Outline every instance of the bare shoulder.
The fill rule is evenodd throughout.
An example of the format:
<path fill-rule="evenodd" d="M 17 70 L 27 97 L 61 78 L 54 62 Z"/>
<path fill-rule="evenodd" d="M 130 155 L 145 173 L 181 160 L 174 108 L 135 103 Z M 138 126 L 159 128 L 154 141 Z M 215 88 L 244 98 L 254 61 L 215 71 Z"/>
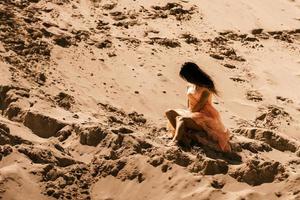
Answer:
<path fill-rule="evenodd" d="M 194 94 L 196 91 L 196 86 L 192 84 L 188 84 L 187 87 L 187 94 Z"/>

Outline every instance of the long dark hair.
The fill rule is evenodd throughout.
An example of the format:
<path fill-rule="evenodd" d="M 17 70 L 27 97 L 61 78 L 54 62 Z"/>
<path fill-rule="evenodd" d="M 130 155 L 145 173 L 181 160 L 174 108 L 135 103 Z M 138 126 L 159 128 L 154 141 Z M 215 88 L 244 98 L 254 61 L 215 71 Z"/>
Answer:
<path fill-rule="evenodd" d="M 191 62 L 187 62 L 183 64 L 179 73 L 182 78 L 188 82 L 196 85 L 200 87 L 204 87 L 208 89 L 215 94 L 218 95 L 218 93 L 215 87 L 215 85 L 211 77 L 201 69 L 200 68 L 197 64 Z"/>

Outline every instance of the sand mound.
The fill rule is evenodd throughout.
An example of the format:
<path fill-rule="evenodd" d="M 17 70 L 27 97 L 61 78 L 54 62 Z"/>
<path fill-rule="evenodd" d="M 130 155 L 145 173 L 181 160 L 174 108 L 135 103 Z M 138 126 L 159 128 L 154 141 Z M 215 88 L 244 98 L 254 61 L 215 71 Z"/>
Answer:
<path fill-rule="evenodd" d="M 230 175 L 235 178 L 239 181 L 245 182 L 251 185 L 255 186 L 260 184 L 273 182 L 276 176 L 281 175 L 284 171 L 283 165 L 282 167 L 279 162 L 261 162 L 257 160 L 250 160 L 243 166 L 232 173 Z"/>
<path fill-rule="evenodd" d="M 57 132 L 65 126 L 67 125 L 63 122 L 53 118 L 36 112 L 28 111 L 25 116 L 24 121 L 24 125 L 30 129 L 36 134 L 41 137 L 46 138 L 56 135 Z"/>
<path fill-rule="evenodd" d="M 52 137 L 53 143 L 31 143 L 21 138 L 11 135 L 11 129 L 3 123 L 0 124 L 2 141 L 6 145 L 1 148 L 1 158 L 8 157 L 14 151 L 26 156 L 33 164 L 40 164 L 39 170 L 35 174 L 43 179 L 41 183 L 43 194 L 60 199 L 80 198 L 91 199 L 90 188 L 102 179 L 112 176 L 122 181 L 136 181 L 140 183 L 147 182 L 149 175 L 144 169 L 145 166 L 159 169 L 160 173 L 170 174 L 175 169 L 181 168 L 185 173 L 201 175 L 210 175 L 227 174 L 239 181 L 255 186 L 276 181 L 282 181 L 288 178 L 287 172 L 293 164 L 283 164 L 269 160 L 259 162 L 259 152 L 272 152 L 274 148 L 283 152 L 287 150 L 295 152 L 296 148 L 296 143 L 273 132 L 261 129 L 240 129 L 233 131 L 239 134 L 232 141 L 233 149 L 238 152 L 227 153 L 217 152 L 207 147 L 200 146 L 180 147 L 174 146 L 168 147 L 166 141 L 156 135 L 167 134 L 163 130 L 147 123 L 145 118 L 136 112 L 128 113 L 111 106 L 103 104 L 102 108 L 106 113 L 102 123 L 75 123 L 71 125 L 67 125 L 58 119 L 29 111 L 26 112 L 24 123 L 33 133 L 43 138 Z M 84 159 L 84 147 L 89 147 L 89 156 Z M 219 183 L 213 182 L 212 188 L 222 188 Z M 76 158 L 80 150 L 82 155 L 81 159 Z M 142 134 L 148 131 L 148 135 Z M 244 160 L 251 158 L 249 162 Z M 144 160 L 141 165 L 140 160 Z M 66 146 L 67 142 L 71 144 Z"/>
<path fill-rule="evenodd" d="M 79 130 L 77 131 L 80 137 L 80 143 L 84 145 L 97 146 L 101 141 L 102 140 L 106 137 L 107 133 L 106 132 L 102 130 L 101 126 L 97 126 L 93 127 L 87 127 L 79 128 Z"/>
<path fill-rule="evenodd" d="M 17 150 L 27 156 L 32 162 L 37 163 L 47 164 L 50 163 L 55 164 L 62 167 L 68 166 L 73 164 L 76 163 L 73 159 L 69 158 L 65 155 L 65 156 L 58 155 L 60 154 L 64 154 L 60 152 L 57 155 L 57 152 L 49 150 L 42 148 L 38 148 L 31 146 L 20 146 L 22 147 L 17 147 Z"/>
<path fill-rule="evenodd" d="M 280 151 L 289 151 L 294 152 L 298 150 L 300 146 L 298 142 L 289 138 L 286 138 L 278 133 L 277 133 L 273 131 L 262 129 L 238 129 L 233 132 L 235 132 L 245 136 L 249 138 L 257 140 L 262 141 L 274 148 Z"/>

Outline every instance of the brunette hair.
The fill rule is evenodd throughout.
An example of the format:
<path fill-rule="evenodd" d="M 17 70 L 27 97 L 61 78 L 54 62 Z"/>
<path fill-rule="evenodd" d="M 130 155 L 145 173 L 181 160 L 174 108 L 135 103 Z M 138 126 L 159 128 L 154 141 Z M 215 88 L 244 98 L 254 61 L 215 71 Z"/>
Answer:
<path fill-rule="evenodd" d="M 188 82 L 196 85 L 200 87 L 204 87 L 208 89 L 212 92 L 217 95 L 218 93 L 215 87 L 215 85 L 211 77 L 201 69 L 200 68 L 197 64 L 191 62 L 187 62 L 183 64 L 179 73 L 182 78 Z"/>

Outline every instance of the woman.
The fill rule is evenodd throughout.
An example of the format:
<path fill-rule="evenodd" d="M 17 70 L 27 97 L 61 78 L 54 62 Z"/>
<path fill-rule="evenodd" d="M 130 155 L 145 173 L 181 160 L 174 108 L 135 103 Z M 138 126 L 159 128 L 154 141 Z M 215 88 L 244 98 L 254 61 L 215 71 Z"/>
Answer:
<path fill-rule="evenodd" d="M 210 76 L 200 69 L 195 63 L 188 62 L 182 65 L 180 72 L 180 76 L 188 82 L 187 94 L 188 100 L 188 110 L 178 109 L 173 110 L 169 110 L 165 113 L 171 125 L 175 130 L 173 137 L 173 141 L 184 141 L 187 135 L 193 136 L 187 138 L 195 138 L 199 142 L 205 145 L 209 145 L 213 142 L 216 142 L 219 149 L 226 152 L 231 151 L 229 143 L 229 132 L 224 126 L 222 122 L 219 114 L 217 110 L 213 107 L 212 102 L 212 98 L 213 94 L 217 95 L 217 91 L 215 87 L 214 83 Z M 206 132 L 207 136 L 203 137 L 195 132 L 203 132 L 203 130 Z"/>

